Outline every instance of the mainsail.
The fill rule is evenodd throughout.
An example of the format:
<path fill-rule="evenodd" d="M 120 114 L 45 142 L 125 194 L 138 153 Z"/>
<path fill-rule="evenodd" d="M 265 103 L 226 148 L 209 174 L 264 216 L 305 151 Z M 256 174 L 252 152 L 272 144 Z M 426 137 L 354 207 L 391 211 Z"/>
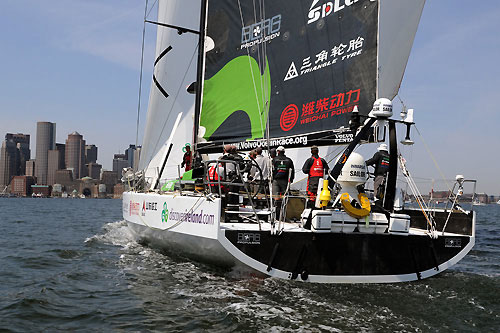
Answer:
<path fill-rule="evenodd" d="M 150 96 L 147 125 L 143 142 L 140 167 L 153 176 L 161 165 L 162 148 L 169 135 L 179 111 L 183 114 L 164 176 L 175 176 L 182 157 L 182 147 L 187 143 L 193 143 L 200 152 L 221 152 L 221 144 L 235 143 L 243 150 L 267 145 L 269 139 L 270 146 L 301 147 L 350 143 L 354 135 L 348 127 L 352 112 L 356 106 L 361 115 L 367 115 L 377 97 L 393 98 L 398 92 L 425 0 L 336 0 L 274 1 L 252 0 L 159 0 L 158 5 L 158 22 L 202 32 L 205 45 L 203 55 L 198 57 L 200 36 L 192 33 L 179 34 L 177 29 L 158 26 L 155 74 Z M 196 84 L 196 95 L 187 92 L 186 88 L 198 80 L 202 84 Z M 201 99 L 200 108 L 195 110 L 196 97 Z M 199 21 L 206 8 L 206 20 Z M 193 128 L 196 135 L 193 142 Z"/>
<path fill-rule="evenodd" d="M 340 2 L 318 1 L 260 1 L 255 8 L 255 1 L 242 0 L 238 1 L 209 1 L 207 36 L 214 41 L 215 47 L 207 53 L 200 125 L 204 140 L 210 144 L 200 144 L 204 147 L 216 146 L 222 143 L 233 143 L 266 138 L 278 139 L 279 145 L 300 147 L 313 144 L 343 142 L 335 133 L 347 132 L 351 113 L 356 105 L 362 114 L 368 114 L 376 97 L 378 14 L 378 2 L 366 0 Z M 244 149 L 252 145 L 239 144 Z"/>

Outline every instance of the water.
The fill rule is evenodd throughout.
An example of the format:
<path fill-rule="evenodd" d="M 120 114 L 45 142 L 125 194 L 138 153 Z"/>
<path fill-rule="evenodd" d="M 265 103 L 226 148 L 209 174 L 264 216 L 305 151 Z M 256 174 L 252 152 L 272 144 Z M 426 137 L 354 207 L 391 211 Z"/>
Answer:
<path fill-rule="evenodd" d="M 269 279 L 253 278 L 158 252 L 135 243 L 121 219 L 121 200 L 63 199 L 0 199 L 0 332 L 78 331 L 191 332 L 284 332 L 405 331 L 416 332 L 439 331 L 499 332 L 500 326 L 500 205 L 478 206 L 477 242 L 471 253 L 457 265 L 436 277 L 417 282 L 385 285 L 320 285 Z"/>

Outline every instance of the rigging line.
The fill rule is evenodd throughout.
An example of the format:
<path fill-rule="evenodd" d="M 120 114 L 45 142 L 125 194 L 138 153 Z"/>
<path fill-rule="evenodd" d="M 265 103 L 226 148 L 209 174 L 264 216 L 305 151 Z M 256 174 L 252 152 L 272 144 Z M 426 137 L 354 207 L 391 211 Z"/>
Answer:
<path fill-rule="evenodd" d="M 138 100 L 137 114 L 136 131 L 136 140 L 135 145 L 137 150 L 138 142 L 139 129 L 140 115 L 141 100 L 142 90 L 142 85 L 143 71 L 144 59 L 145 39 L 146 21 L 148 4 L 148 0 L 146 0 L 145 6 L 144 19 L 143 25 L 142 40 L 141 56 L 140 75 L 139 85 Z"/>
<path fill-rule="evenodd" d="M 266 89 L 262 89 L 264 90 L 263 95 L 265 103 L 265 113 L 266 111 L 268 115 L 269 114 L 270 108 L 270 92 Z M 264 37 L 263 50 L 263 60 L 265 64 L 265 68 L 269 66 L 267 55 L 267 42 L 266 44 L 265 39 Z M 265 6 L 265 2 L 266 1 L 262 0 L 262 20 L 265 20 L 266 15 Z M 269 82 L 267 76 L 264 76 L 264 87 L 267 87 Z M 269 121 L 268 120 L 265 127 L 269 127 Z"/>
<path fill-rule="evenodd" d="M 257 90 L 254 75 L 253 70 L 251 64 L 251 60 L 249 48 L 247 48 L 247 54 L 249 62 L 249 67 L 252 74 L 252 79 L 253 83 L 254 91 L 255 96 L 259 111 L 261 109 L 260 106 L 259 100 L 257 94 Z M 244 22 L 243 17 L 240 0 L 238 0 L 238 4 L 240 15 L 242 26 L 244 26 Z M 260 75 L 260 71 L 259 69 L 259 73 Z M 261 127 L 262 129 L 262 124 Z"/>
<path fill-rule="evenodd" d="M 261 72 L 262 62 L 261 55 L 261 51 L 259 45 L 256 45 L 257 49 L 257 60 L 259 71 L 259 76 L 261 92 L 261 101 L 263 106 L 263 110 L 265 109 L 263 97 L 263 85 Z M 257 21 L 257 13 L 256 4 L 255 0 L 252 1 L 253 4 L 254 20 L 256 23 Z M 260 109 L 259 112 L 260 116 L 259 116 L 261 130 L 262 134 L 264 131 L 262 119 L 262 115 L 260 113 Z M 260 17 L 261 15 L 259 22 L 262 21 L 262 13 L 259 7 Z M 262 32 L 265 34 L 265 31 Z"/>
<path fill-rule="evenodd" d="M 266 106 L 265 93 L 265 89 L 263 80 L 265 80 L 265 68 L 263 67 L 265 62 L 263 49 L 261 55 L 261 47 L 257 44 L 257 56 L 258 60 L 259 76 L 261 92 L 261 101 L 263 106 L 262 110 L 259 110 L 260 117 L 261 133 L 264 135 L 265 130 L 263 124 L 262 117 L 265 112 Z M 259 14 L 260 12 L 259 22 L 262 22 L 264 20 L 263 15 L 262 7 L 261 5 L 263 1 L 259 0 Z M 256 2 L 257 1 L 253 0 L 254 18 L 255 22 L 257 22 L 257 15 Z M 265 30 L 265 27 L 262 31 L 263 40 L 265 40 L 266 35 Z M 264 79 L 261 73 L 261 69 L 264 73 Z M 264 48 L 265 43 L 266 42 L 262 43 L 262 48 Z"/>
<path fill-rule="evenodd" d="M 414 125 L 416 130 L 420 137 L 427 151 L 431 157 L 443 180 L 446 186 L 450 192 L 452 191 L 450 186 L 445 177 L 444 174 L 440 168 L 434 156 L 430 150 L 429 146 L 428 146 L 423 137 L 418 129 L 416 125 Z"/>
<path fill-rule="evenodd" d="M 154 7 L 158 1 L 159 0 L 155 0 L 155 1 L 152 5 L 148 13 L 147 12 L 147 16 L 144 18 L 149 17 L 150 14 Z"/>
<path fill-rule="evenodd" d="M 198 44 L 195 48 L 189 64 L 186 69 L 183 77 L 181 81 L 180 82 L 179 87 L 173 100 L 170 110 L 168 111 L 168 115 L 165 121 L 164 122 L 162 129 L 156 143 L 155 144 L 153 152 L 157 150 L 160 139 L 165 129 L 167 123 L 171 115 L 176 101 L 182 87 L 183 87 L 184 81 L 190 68 L 199 45 Z M 151 161 L 154 156 L 151 156 L 150 161 L 147 163 L 151 162 Z"/>

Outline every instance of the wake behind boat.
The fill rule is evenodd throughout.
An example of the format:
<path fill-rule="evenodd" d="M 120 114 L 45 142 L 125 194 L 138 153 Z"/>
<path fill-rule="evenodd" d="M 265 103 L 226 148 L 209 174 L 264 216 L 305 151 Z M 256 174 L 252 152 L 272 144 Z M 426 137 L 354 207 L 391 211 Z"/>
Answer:
<path fill-rule="evenodd" d="M 157 21 L 147 21 L 158 25 L 155 67 L 139 171 L 124 173 L 124 181 L 131 189 L 123 194 L 123 216 L 138 238 L 150 244 L 223 266 L 241 266 L 271 277 L 322 283 L 369 283 L 419 280 L 441 272 L 462 259 L 475 244 L 475 213 L 462 208 L 459 202 L 468 179 L 458 175 L 445 208 L 433 209 L 427 207 L 398 149 L 396 127 L 402 127 L 407 134 L 400 144 L 412 145 L 413 110 L 402 109 L 401 119 L 394 119 L 391 101 L 397 94 L 424 4 L 424 0 L 336 1 L 259 1 L 259 6 L 248 0 L 222 1 L 159 1 Z M 294 181 L 293 172 L 288 173 L 285 189 L 277 189 L 274 171 L 268 178 L 264 169 L 273 170 L 273 161 L 266 156 L 266 168 L 251 159 L 244 160 L 236 152 L 262 147 L 265 153 L 278 146 L 298 167 L 303 164 L 311 147 L 319 147 L 333 158 L 332 168 L 319 174 L 309 173 L 309 181 L 318 181 L 317 192 Z M 386 152 L 381 183 L 372 192 L 367 184 L 369 173 L 364 157 L 355 151 L 360 144 L 375 145 Z M 397 188 L 398 166 L 412 193 L 418 208 L 405 207 L 402 191 Z M 186 172 L 181 174 L 181 163 Z"/>

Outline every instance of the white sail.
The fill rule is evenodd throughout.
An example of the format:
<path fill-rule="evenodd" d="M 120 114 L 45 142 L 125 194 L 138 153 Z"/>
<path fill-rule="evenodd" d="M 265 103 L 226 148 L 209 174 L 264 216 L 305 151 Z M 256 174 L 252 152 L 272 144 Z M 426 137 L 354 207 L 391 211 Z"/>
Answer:
<path fill-rule="evenodd" d="M 378 64 L 378 97 L 384 97 L 392 100 L 398 93 L 413 43 L 422 12 L 425 4 L 425 0 L 380 0 L 379 37 Z"/>
<path fill-rule="evenodd" d="M 161 156 L 161 150 L 169 136 L 178 114 L 184 112 L 173 142 L 173 147 L 162 178 L 177 178 L 177 167 L 182 161 L 183 154 L 182 149 L 186 143 L 192 143 L 194 116 L 195 95 L 187 92 L 187 87 L 196 81 L 198 54 L 198 47 L 199 35 L 187 32 L 179 35 L 177 29 L 162 26 L 158 26 L 157 32 L 156 61 L 154 73 L 157 83 L 153 81 L 149 101 L 147 119 L 140 159 L 139 168 L 146 169 L 146 177 L 151 177 L 157 175 L 162 163 L 157 156 Z M 197 31 L 199 30 L 201 0 L 160 0 L 158 4 L 158 22 Z"/>

